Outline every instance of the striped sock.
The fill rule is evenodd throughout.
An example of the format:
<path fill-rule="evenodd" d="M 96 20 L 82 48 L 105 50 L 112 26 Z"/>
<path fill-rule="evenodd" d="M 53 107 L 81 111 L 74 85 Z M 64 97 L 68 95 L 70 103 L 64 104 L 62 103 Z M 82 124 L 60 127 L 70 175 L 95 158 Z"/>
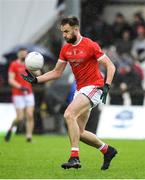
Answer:
<path fill-rule="evenodd" d="M 79 148 L 73 147 L 71 149 L 71 157 L 79 157 Z"/>
<path fill-rule="evenodd" d="M 103 144 L 99 149 L 104 155 L 106 153 L 108 149 L 108 145 L 104 143 Z"/>

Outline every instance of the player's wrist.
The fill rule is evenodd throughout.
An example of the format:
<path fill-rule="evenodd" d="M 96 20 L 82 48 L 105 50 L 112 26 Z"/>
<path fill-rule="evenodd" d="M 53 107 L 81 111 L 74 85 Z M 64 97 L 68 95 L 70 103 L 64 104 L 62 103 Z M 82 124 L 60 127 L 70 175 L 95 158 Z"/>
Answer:
<path fill-rule="evenodd" d="M 104 87 L 105 87 L 109 90 L 111 87 L 112 86 L 108 83 L 105 83 Z"/>
<path fill-rule="evenodd" d="M 37 84 L 38 83 L 38 79 L 39 78 L 35 77 L 32 83 Z"/>

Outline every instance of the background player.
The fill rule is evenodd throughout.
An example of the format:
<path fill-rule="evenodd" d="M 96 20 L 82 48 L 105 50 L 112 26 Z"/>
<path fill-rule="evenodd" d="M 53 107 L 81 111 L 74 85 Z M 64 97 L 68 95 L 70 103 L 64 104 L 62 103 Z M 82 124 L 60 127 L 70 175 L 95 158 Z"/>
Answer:
<path fill-rule="evenodd" d="M 20 48 L 17 54 L 18 59 L 12 62 L 9 67 L 8 74 L 8 81 L 9 83 L 12 87 L 12 100 L 14 104 L 16 110 L 16 114 L 17 116 L 15 120 L 12 123 L 5 137 L 5 141 L 9 141 L 10 140 L 13 127 L 17 125 L 19 123 L 26 118 L 26 138 L 28 142 L 31 142 L 34 125 L 34 96 L 32 90 L 32 85 L 24 80 L 21 76 L 21 74 L 25 72 L 25 66 L 24 61 L 27 54 L 28 53 L 27 50 L 22 48 L 21 50 Z"/>
<path fill-rule="evenodd" d="M 80 140 L 89 145 L 99 149 L 104 155 L 104 161 L 101 169 L 104 170 L 108 169 L 111 161 L 117 153 L 116 149 L 106 144 L 102 141 L 96 137 L 96 135 L 90 132 L 85 130 L 86 123 L 90 114 L 90 109 L 98 105 L 101 101 L 106 104 L 106 99 L 115 71 L 115 67 L 111 61 L 102 51 L 98 44 L 90 39 L 85 37 L 81 36 L 79 28 L 79 20 L 75 17 L 67 17 L 62 19 L 60 28 L 62 32 L 64 38 L 67 42 L 61 50 L 59 58 L 57 63 L 54 69 L 40 76 L 36 77 L 31 73 L 27 70 L 28 76 L 22 75 L 25 80 L 31 83 L 39 83 L 48 81 L 59 78 L 62 74 L 68 62 L 70 64 L 77 84 L 77 91 L 75 92 L 75 96 L 73 100 L 67 108 L 64 114 L 65 119 L 67 124 L 71 147 L 71 152 L 69 160 L 60 167 L 64 168 L 80 168 L 81 166 L 79 158 L 79 142 Z M 99 64 L 104 65 L 107 71 L 104 85 L 104 79 L 99 69 Z"/>

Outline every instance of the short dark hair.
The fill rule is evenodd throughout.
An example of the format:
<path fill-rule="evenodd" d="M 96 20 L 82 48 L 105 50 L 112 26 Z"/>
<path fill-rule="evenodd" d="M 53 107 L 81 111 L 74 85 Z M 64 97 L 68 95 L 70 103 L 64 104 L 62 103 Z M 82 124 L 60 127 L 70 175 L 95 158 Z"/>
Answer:
<path fill-rule="evenodd" d="M 124 18 L 124 15 L 122 13 L 118 12 L 116 15 L 116 17 L 123 18 Z"/>
<path fill-rule="evenodd" d="M 24 47 L 20 47 L 17 51 L 17 52 L 24 51 L 28 51 L 28 49 Z"/>
<path fill-rule="evenodd" d="M 65 26 L 63 25 L 69 24 L 71 26 L 79 26 L 79 19 L 77 17 L 73 16 L 68 16 L 70 17 L 64 17 L 61 21 L 60 25 Z"/>

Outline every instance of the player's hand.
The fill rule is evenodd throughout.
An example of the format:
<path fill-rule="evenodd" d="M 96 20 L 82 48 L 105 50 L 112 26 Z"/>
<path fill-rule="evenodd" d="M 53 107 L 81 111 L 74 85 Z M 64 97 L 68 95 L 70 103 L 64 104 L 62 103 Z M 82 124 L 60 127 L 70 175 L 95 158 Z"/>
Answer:
<path fill-rule="evenodd" d="M 23 79 L 27 81 L 32 84 L 36 84 L 37 83 L 37 79 L 31 72 L 26 69 L 25 72 L 26 70 L 27 75 L 22 74 L 21 77 L 22 75 Z"/>
<path fill-rule="evenodd" d="M 29 91 L 29 89 L 25 87 L 22 86 L 20 89 L 22 91 L 28 93 Z"/>
<path fill-rule="evenodd" d="M 109 92 L 110 86 L 109 84 L 105 83 L 104 87 L 103 88 L 103 92 L 100 98 L 104 104 L 106 104 L 106 100 L 108 92 Z"/>

